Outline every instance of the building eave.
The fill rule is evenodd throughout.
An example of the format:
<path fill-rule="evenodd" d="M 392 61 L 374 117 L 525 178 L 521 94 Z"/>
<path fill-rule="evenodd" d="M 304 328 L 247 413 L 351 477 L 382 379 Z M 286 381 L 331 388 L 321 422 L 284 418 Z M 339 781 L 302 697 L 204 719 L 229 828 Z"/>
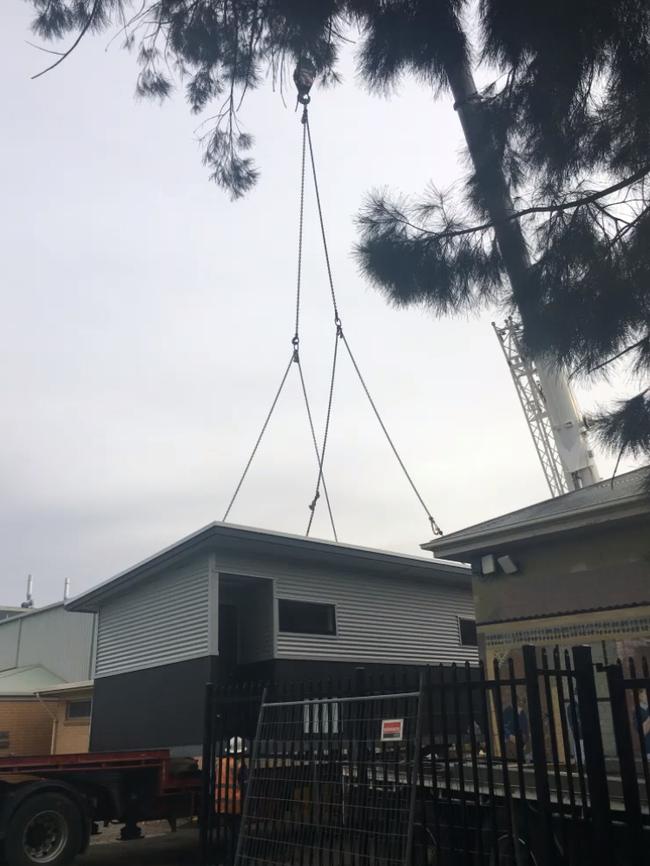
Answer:
<path fill-rule="evenodd" d="M 60 695 L 67 695 L 74 692 L 92 691 L 94 686 L 94 680 L 89 680 L 80 682 L 66 683 L 44 687 L 32 693 L 36 695 L 42 695 L 48 697 L 56 697 Z"/>
<path fill-rule="evenodd" d="M 611 525 L 623 521 L 630 521 L 650 516 L 650 506 L 648 502 L 636 498 L 581 509 L 571 513 L 533 519 L 496 529 L 487 527 L 482 530 L 478 527 L 476 533 L 471 533 L 470 529 L 424 543 L 421 548 L 432 552 L 436 555 L 455 561 L 466 561 L 473 556 L 492 551 L 507 544 L 518 544 L 575 532 L 605 524 Z"/>

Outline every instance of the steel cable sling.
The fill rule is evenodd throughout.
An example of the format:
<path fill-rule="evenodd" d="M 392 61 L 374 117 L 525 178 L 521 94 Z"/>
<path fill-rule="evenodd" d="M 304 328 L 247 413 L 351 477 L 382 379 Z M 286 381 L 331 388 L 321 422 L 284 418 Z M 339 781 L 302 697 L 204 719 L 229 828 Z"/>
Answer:
<path fill-rule="evenodd" d="M 318 466 L 318 480 L 316 493 L 309 506 L 310 514 L 306 534 L 309 534 L 314 516 L 317 502 L 320 496 L 320 485 L 322 484 L 334 540 L 338 540 L 331 504 L 323 472 L 323 462 L 319 451 L 312 412 L 299 352 L 302 278 L 302 261 L 304 218 L 304 197 L 307 139 L 307 120 L 305 104 L 302 120 L 302 140 L 299 205 L 296 297 L 294 334 L 291 341 L 292 348 L 290 357 L 281 379 L 280 384 L 262 426 L 261 430 L 223 517 L 223 521 L 226 522 L 258 450 L 289 375 L 292 365 L 296 364 L 298 370 L 301 390 L 306 410 L 310 432 Z M 338 338 L 335 347 L 330 384 L 330 396 L 327 415 L 329 421 L 333 396 L 338 344 Z"/>
<path fill-rule="evenodd" d="M 343 330 L 336 297 L 323 214 L 308 112 L 310 99 L 309 92 L 314 80 L 314 70 L 304 64 L 296 68 L 294 78 L 298 91 L 298 101 L 303 107 L 301 120 L 302 128 L 298 253 L 295 318 L 295 328 L 290 359 L 254 447 L 223 518 L 226 521 L 253 461 L 288 377 L 292 364 L 297 366 L 313 444 L 318 466 L 318 472 L 314 495 L 308 507 L 310 512 L 305 535 L 310 533 L 322 486 L 334 538 L 338 541 L 331 505 L 324 474 L 324 465 L 330 429 L 338 356 L 339 341 L 342 341 L 365 394 L 389 445 L 418 501 L 425 512 L 434 535 L 443 535 L 441 531 L 409 473 L 388 431 L 373 399 Z M 322 443 L 319 448 L 299 353 L 301 300 L 305 173 L 307 148 L 308 149 L 324 255 L 334 315 L 335 337 L 326 414 Z"/>

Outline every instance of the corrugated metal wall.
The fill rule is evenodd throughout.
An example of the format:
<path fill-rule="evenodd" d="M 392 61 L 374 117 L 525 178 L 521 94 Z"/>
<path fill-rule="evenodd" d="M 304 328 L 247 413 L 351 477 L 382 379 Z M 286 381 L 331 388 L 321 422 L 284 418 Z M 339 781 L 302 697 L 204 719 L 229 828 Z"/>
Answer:
<path fill-rule="evenodd" d="M 60 606 L 23 617 L 19 622 L 21 628 L 18 666 L 40 664 L 69 682 L 85 681 L 91 677 L 92 667 L 92 649 L 94 622 L 94 614 L 67 611 Z"/>
<path fill-rule="evenodd" d="M 317 578 L 281 576 L 276 581 L 276 597 L 336 604 L 337 636 L 277 634 L 277 658 L 325 658 L 345 661 L 423 663 L 478 661 L 478 649 L 460 645 L 458 616 L 475 618 L 470 586 L 456 587 L 425 580 L 418 581 L 338 575 Z"/>
<path fill-rule="evenodd" d="M 103 606 L 99 614 L 95 676 L 100 677 L 142 669 L 209 655 L 209 564 L 206 556 L 183 567 L 169 570 L 153 577 Z"/>
<path fill-rule="evenodd" d="M 68 682 L 84 681 L 92 676 L 93 631 L 95 618 L 93 614 L 66 611 L 61 604 L 29 613 L 18 618 L 0 623 L 0 670 L 31 665 L 41 665 Z"/>

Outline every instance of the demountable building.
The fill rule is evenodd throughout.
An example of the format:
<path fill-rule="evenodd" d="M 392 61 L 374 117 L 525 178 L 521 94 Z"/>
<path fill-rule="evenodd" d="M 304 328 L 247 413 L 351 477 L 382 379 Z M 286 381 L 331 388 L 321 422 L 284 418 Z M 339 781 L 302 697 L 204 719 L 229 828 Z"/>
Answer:
<path fill-rule="evenodd" d="M 213 523 L 68 602 L 68 610 L 97 612 L 97 640 L 94 673 L 95 682 L 90 750 L 165 747 L 194 751 L 201 741 L 205 682 L 222 682 L 230 678 L 292 680 L 338 676 L 361 665 L 368 668 L 476 661 L 470 570 L 461 565 L 222 523 Z"/>

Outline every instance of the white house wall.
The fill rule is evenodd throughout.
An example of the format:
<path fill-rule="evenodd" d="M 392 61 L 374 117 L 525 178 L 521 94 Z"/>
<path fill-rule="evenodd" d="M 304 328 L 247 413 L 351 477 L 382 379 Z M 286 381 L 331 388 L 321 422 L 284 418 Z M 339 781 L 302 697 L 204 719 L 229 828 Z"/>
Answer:
<path fill-rule="evenodd" d="M 95 678 L 173 663 L 210 654 L 209 577 L 209 561 L 206 555 L 185 566 L 157 574 L 113 600 L 108 600 L 99 612 Z"/>
<path fill-rule="evenodd" d="M 470 588 L 436 583 L 430 580 L 406 580 L 366 577 L 347 577 L 341 574 L 311 579 L 285 576 L 276 578 L 276 597 L 334 604 L 336 608 L 336 636 L 324 636 L 277 633 L 277 658 L 327 659 L 344 661 L 422 663 L 478 662 L 478 649 L 460 645 L 458 617 L 475 618 Z"/>

